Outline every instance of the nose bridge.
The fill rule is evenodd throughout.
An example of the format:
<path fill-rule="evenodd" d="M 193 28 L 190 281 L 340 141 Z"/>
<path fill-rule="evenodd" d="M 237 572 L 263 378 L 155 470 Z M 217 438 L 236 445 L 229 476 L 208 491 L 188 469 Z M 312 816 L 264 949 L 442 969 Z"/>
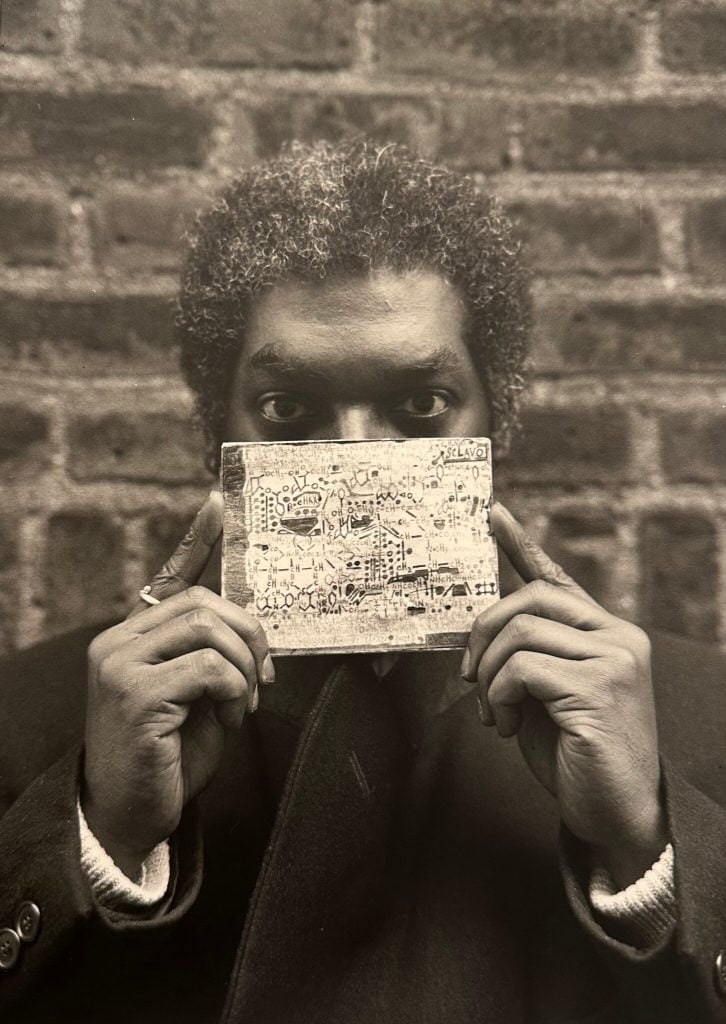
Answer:
<path fill-rule="evenodd" d="M 372 405 L 359 403 L 344 403 L 335 408 L 334 424 L 337 438 L 353 440 L 378 439 L 392 436 L 391 426 L 381 417 Z"/>

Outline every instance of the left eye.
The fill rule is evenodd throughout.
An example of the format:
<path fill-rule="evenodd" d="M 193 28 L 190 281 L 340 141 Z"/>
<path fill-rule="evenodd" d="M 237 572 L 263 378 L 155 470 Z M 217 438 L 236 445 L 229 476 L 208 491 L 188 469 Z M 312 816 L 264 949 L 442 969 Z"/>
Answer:
<path fill-rule="evenodd" d="M 408 416 L 425 418 L 438 416 L 449 409 L 450 403 L 447 395 L 441 392 L 431 391 L 418 391 L 407 396 L 397 404 L 394 411 Z"/>
<path fill-rule="evenodd" d="M 275 393 L 263 397 L 259 403 L 260 412 L 265 419 L 280 424 L 289 423 L 308 418 L 312 415 L 312 410 L 302 401 L 298 399 L 293 395 L 285 393 Z"/>

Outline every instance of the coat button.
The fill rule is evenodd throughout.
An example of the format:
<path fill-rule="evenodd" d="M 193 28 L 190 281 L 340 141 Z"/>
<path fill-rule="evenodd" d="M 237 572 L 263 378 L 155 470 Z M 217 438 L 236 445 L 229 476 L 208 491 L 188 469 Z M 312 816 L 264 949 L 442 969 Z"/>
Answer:
<path fill-rule="evenodd" d="M 718 990 L 722 996 L 726 996 L 726 952 L 722 949 L 717 955 L 715 961 L 715 983 Z"/>
<path fill-rule="evenodd" d="M 30 943 L 36 939 L 39 930 L 41 914 L 37 905 L 32 902 L 24 902 L 19 908 L 16 921 L 16 930 L 21 940 L 25 942 Z"/>
<path fill-rule="evenodd" d="M 0 929 L 0 969 L 10 970 L 16 963 L 19 957 L 20 945 L 20 940 L 16 932 L 8 928 Z"/>

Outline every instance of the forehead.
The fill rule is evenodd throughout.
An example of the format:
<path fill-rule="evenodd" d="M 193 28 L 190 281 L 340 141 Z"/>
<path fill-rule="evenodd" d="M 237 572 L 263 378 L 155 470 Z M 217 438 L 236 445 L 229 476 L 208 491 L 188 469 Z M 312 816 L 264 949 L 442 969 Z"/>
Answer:
<path fill-rule="evenodd" d="M 337 361 L 354 356 L 359 361 L 363 358 L 370 362 L 420 362 L 432 354 L 447 350 L 460 357 L 466 352 L 463 340 L 465 310 L 457 290 L 440 274 L 429 271 L 402 273 L 384 270 L 315 282 L 285 281 L 277 284 L 257 298 L 245 342 L 243 361 L 258 362 L 255 355 L 268 353 L 272 364 L 276 352 L 281 357 L 303 357 L 307 360 Z"/>

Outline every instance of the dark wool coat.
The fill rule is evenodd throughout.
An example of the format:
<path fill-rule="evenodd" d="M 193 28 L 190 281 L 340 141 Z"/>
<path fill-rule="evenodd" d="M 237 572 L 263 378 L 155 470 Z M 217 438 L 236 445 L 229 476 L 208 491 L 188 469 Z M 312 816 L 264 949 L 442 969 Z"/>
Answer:
<path fill-rule="evenodd" d="M 43 645 L 6 661 L 0 692 L 0 927 L 13 927 L 20 903 L 31 899 L 41 910 L 41 929 L 34 943 L 23 943 L 17 966 L 0 974 L 0 1021 L 35 1021 L 266 1024 L 626 1024 L 630 1022 L 689 1024 L 726 1019 L 715 958 L 726 942 L 726 824 L 723 774 L 726 715 L 723 655 L 674 638 L 657 639 L 655 669 L 669 826 L 675 849 L 679 920 L 676 938 L 643 954 L 607 935 L 587 906 L 588 851 L 566 832 L 559 837 L 556 805 L 529 774 L 516 744 L 480 727 L 472 692 L 462 693 L 457 655 L 406 655 L 388 678 L 377 681 L 366 658 L 279 659 L 277 683 L 263 692 L 261 708 L 227 744 L 224 763 L 207 792 L 187 814 L 174 843 L 174 887 L 163 914 L 124 916 L 98 907 L 81 870 L 75 805 L 82 754 L 86 647 L 93 632 L 85 631 Z"/>

